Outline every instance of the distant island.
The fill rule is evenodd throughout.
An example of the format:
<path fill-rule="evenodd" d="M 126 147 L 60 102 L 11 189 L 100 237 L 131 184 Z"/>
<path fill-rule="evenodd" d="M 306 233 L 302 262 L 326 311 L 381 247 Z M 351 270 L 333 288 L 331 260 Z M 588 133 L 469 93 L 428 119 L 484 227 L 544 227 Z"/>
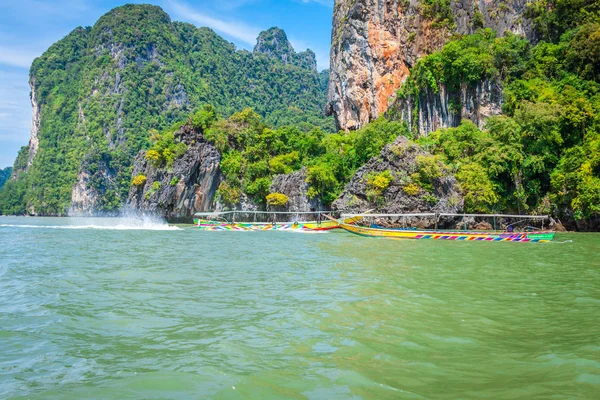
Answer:
<path fill-rule="evenodd" d="M 12 175 L 12 167 L 7 167 L 3 169 L 0 169 L 0 190 Z"/>

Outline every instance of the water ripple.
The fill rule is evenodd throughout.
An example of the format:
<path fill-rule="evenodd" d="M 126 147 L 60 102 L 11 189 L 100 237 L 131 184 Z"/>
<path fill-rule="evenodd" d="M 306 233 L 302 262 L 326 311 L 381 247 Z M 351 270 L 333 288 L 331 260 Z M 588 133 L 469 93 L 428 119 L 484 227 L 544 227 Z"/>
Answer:
<path fill-rule="evenodd" d="M 59 219 L 3 218 L 0 236 L 0 398 L 87 398 L 154 399 L 168 398 L 449 399 L 462 398 L 593 399 L 600 390 L 600 335 L 598 331 L 600 292 L 600 266 L 597 261 L 599 235 L 559 235 L 560 246 L 547 246 L 507 243 L 467 243 L 371 240 L 337 232 L 315 235 L 295 235 L 282 232 L 257 232 L 240 236 L 237 232 L 204 232 L 179 226 L 176 232 L 164 229 L 110 229 L 110 221 Z"/>

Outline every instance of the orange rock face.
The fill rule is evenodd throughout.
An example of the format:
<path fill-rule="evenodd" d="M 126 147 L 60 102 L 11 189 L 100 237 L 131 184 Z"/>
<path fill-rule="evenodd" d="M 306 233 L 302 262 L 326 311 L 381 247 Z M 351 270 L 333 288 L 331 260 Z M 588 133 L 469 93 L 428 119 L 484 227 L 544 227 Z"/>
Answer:
<path fill-rule="evenodd" d="M 487 0 L 483 2 L 474 2 L 470 0 L 454 0 L 449 4 L 454 14 L 454 24 L 444 26 L 420 15 L 422 7 L 417 0 L 335 0 L 332 30 L 331 64 L 327 112 L 334 115 L 339 128 L 345 130 L 356 129 L 385 113 L 393 102 L 397 91 L 405 80 L 417 59 L 440 48 L 454 32 L 463 33 L 472 33 L 474 29 L 472 21 L 476 6 L 484 17 L 484 25 L 490 26 L 501 34 L 507 30 L 527 34 L 529 27 L 521 15 L 527 0 L 515 0 L 498 18 L 497 8 L 503 0 Z"/>
<path fill-rule="evenodd" d="M 423 24 L 420 18 L 410 7 L 404 11 L 400 0 L 336 0 L 334 11 L 331 58 L 333 68 L 330 73 L 329 102 L 329 112 L 335 114 L 338 125 L 343 130 L 357 129 L 386 112 L 395 94 L 409 74 L 409 68 L 420 54 L 420 42 L 414 41 L 414 37 L 409 38 L 410 34 Z"/>

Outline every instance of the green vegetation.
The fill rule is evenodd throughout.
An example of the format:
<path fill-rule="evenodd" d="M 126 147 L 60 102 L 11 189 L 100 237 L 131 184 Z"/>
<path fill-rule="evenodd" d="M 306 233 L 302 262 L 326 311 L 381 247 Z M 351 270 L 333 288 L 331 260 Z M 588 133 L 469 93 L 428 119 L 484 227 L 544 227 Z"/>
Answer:
<path fill-rule="evenodd" d="M 144 186 L 147 180 L 147 178 L 145 175 L 141 175 L 141 174 L 133 178 L 132 182 L 131 183 L 132 186 L 137 186 L 139 187 Z"/>
<path fill-rule="evenodd" d="M 382 200 L 382 196 L 384 192 L 390 184 L 394 179 L 391 171 L 387 170 L 379 173 L 373 172 L 366 175 L 366 182 L 367 188 L 366 195 L 369 201 L 379 202 L 378 201 Z"/>
<path fill-rule="evenodd" d="M 43 214 L 64 214 L 70 206 L 72 188 L 82 170 L 89 176 L 88 186 L 99 194 L 98 211 L 113 211 L 118 209 L 127 196 L 130 185 L 133 159 L 140 150 L 149 149 L 147 157 L 155 165 L 168 167 L 184 148 L 175 146 L 169 132 L 151 141 L 148 133 L 152 128 L 162 133 L 178 121 L 182 121 L 193 111 L 208 103 L 216 105 L 222 117 L 250 107 L 270 125 L 277 127 L 295 125 L 302 133 L 319 126 L 321 133 L 334 131 L 333 119 L 322 116 L 327 77 L 316 70 L 313 52 L 294 53 L 290 47 L 286 50 L 294 56 L 291 63 L 261 52 L 237 51 L 234 46 L 207 28 L 197 28 L 190 24 L 174 22 L 158 7 L 146 5 L 124 5 L 102 16 L 93 27 L 78 28 L 55 44 L 33 62 L 30 73 L 41 114 L 39 151 L 28 169 L 17 160 L 13 169 L 19 171 L 19 179 L 2 190 L 7 194 L 0 196 L 0 212 L 9 214 L 17 203 L 19 212 L 30 209 Z M 202 126 L 205 115 L 196 114 L 199 120 L 194 122 Z M 264 46 L 269 46 L 269 32 L 263 38 Z"/>
<path fill-rule="evenodd" d="M 379 154 L 383 146 L 391 142 L 400 135 L 408 135 L 408 130 L 405 124 L 381 119 L 362 129 L 348 133 L 327 134 L 317 127 L 305 132 L 295 127 L 272 128 L 265 124 L 259 115 L 249 108 L 233 115 L 227 119 L 214 119 L 204 133 L 206 138 L 217 147 L 222 154 L 221 169 L 225 177 L 225 182 L 219 189 L 220 196 L 228 204 L 237 204 L 242 192 L 252 197 L 256 202 L 264 204 L 270 192 L 272 177 L 277 174 L 286 174 L 298 170 L 303 166 L 307 166 L 307 179 L 310 197 L 319 195 L 327 204 L 335 200 L 345 185 L 359 167 L 363 165 L 372 157 Z"/>
<path fill-rule="evenodd" d="M 228 205 L 233 205 L 238 204 L 241 198 L 242 193 L 240 189 L 236 187 L 232 187 L 226 182 L 222 182 L 219 187 L 217 193 L 217 198 L 224 203 Z"/>
<path fill-rule="evenodd" d="M 12 174 L 12 167 L 6 167 L 8 168 L 0 169 L 0 190 L 4 185 L 10 178 Z"/>
<path fill-rule="evenodd" d="M 413 182 L 423 189 L 428 192 L 433 190 L 433 180 L 439 178 L 443 175 L 442 170 L 445 167 L 438 156 L 425 156 L 421 155 L 416 157 L 417 170 L 419 171 L 411 176 Z"/>
<path fill-rule="evenodd" d="M 281 193 L 272 193 L 266 196 L 267 205 L 272 206 L 283 206 L 287 204 L 290 198 L 286 195 Z"/>
<path fill-rule="evenodd" d="M 421 189 L 416 183 L 411 183 L 406 185 L 402 188 L 405 193 L 410 196 L 417 196 Z"/>
<path fill-rule="evenodd" d="M 442 129 L 418 140 L 419 144 L 440 157 L 454 172 L 465 194 L 466 211 L 489 212 L 494 211 L 551 212 L 557 215 L 572 215 L 576 219 L 589 218 L 600 213 L 600 9 L 598 2 L 583 0 L 539 0 L 530 5 L 528 15 L 534 19 L 545 40 L 533 46 L 526 40 L 511 33 L 499 38 L 489 29 L 479 31 L 473 35 L 459 37 L 445 45 L 443 49 L 417 62 L 410 77 L 399 93 L 402 97 L 415 96 L 422 90 L 438 91 L 442 84 L 446 86 L 456 111 L 460 110 L 459 87 L 464 84 L 472 85 L 484 79 L 499 80 L 504 86 L 505 103 L 502 116 L 489 118 L 483 131 L 467 120 L 456 128 Z M 432 164 L 419 159 L 419 183 L 426 189 L 426 177 L 437 174 Z"/>
<path fill-rule="evenodd" d="M 305 132 L 296 127 L 274 127 L 267 125 L 259 115 L 249 108 L 233 114 L 228 119 L 220 118 L 212 106 L 205 106 L 189 117 L 188 121 L 195 128 L 201 130 L 203 136 L 219 150 L 222 156 L 220 166 L 224 179 L 217 191 L 218 200 L 231 207 L 237 205 L 245 194 L 258 204 L 276 206 L 284 200 L 270 192 L 273 177 L 278 174 L 288 174 L 307 166 L 308 197 L 320 196 L 326 204 L 336 199 L 358 168 L 380 153 L 382 148 L 400 135 L 409 135 L 408 127 L 403 123 L 380 119 L 359 130 L 348 133 L 327 134 L 317 126 Z M 170 166 L 161 162 L 164 149 L 177 148 L 181 145 L 172 129 L 179 128 L 179 124 L 162 133 L 152 132 L 154 146 L 146 154 L 146 158 L 156 165 L 165 168 Z M 389 170 L 372 180 L 373 189 L 382 193 L 393 178 Z"/>
<path fill-rule="evenodd" d="M 441 28 L 445 27 L 452 29 L 456 26 L 452 9 L 450 6 L 450 0 L 421 0 L 419 3 L 421 14 L 426 18 L 433 21 L 432 26 Z"/>
<path fill-rule="evenodd" d="M 164 165 L 168 168 L 172 168 L 174 161 L 182 156 L 187 150 L 187 145 L 184 143 L 175 141 L 174 132 L 168 131 L 161 135 L 155 130 L 151 130 L 150 142 L 152 143 L 152 147 L 146 154 L 146 159 L 150 161 L 155 167 L 160 167 Z"/>

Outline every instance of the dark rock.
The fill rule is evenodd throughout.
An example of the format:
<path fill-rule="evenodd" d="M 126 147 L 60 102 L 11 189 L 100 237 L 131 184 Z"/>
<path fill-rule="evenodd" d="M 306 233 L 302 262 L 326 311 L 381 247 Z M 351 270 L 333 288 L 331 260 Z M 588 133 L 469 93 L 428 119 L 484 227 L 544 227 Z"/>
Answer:
<path fill-rule="evenodd" d="M 306 180 L 306 168 L 302 168 L 301 170 L 285 175 L 278 175 L 274 178 L 270 189 L 272 193 L 281 193 L 286 195 L 289 199 L 288 204 L 284 207 L 285 211 L 296 212 L 307 212 L 319 210 L 324 210 L 324 206 L 318 196 L 311 199 L 307 196 L 309 186 Z"/>
<path fill-rule="evenodd" d="M 600 214 L 596 214 L 584 219 L 576 219 L 573 210 L 566 208 L 557 211 L 557 214 L 553 216 L 558 219 L 555 222 L 555 230 L 560 231 L 561 228 L 568 231 L 591 232 L 596 232 L 600 231 Z"/>
<path fill-rule="evenodd" d="M 454 177 L 446 168 L 442 167 L 442 175 L 438 178 L 432 179 L 433 190 L 428 192 L 421 188 L 417 194 L 409 194 L 407 188 L 412 182 L 411 175 L 418 172 L 417 156 L 431 156 L 419 146 L 404 137 L 400 137 L 392 144 L 385 146 L 378 157 L 373 157 L 367 164 L 360 168 L 345 189 L 341 196 L 333 204 L 333 209 L 353 213 L 359 213 L 371 210 L 380 213 L 398 214 L 417 213 L 457 213 L 462 211 L 464 201 Z M 389 170 L 394 178 L 379 198 L 373 199 L 368 199 L 368 174 L 373 173 L 380 173 Z M 435 222 L 433 218 L 401 218 L 396 221 L 392 220 L 388 223 L 404 222 L 410 225 L 421 224 L 430 225 Z"/>
<path fill-rule="evenodd" d="M 145 158 L 146 152 L 142 151 L 136 157 L 133 170 L 133 177 L 141 174 L 146 176 L 147 180 L 143 187 L 131 186 L 127 203 L 127 207 L 160 215 L 170 219 L 191 219 L 196 212 L 203 212 L 215 210 L 215 194 L 222 180 L 220 168 L 221 155 L 215 147 L 206 141 L 201 132 L 188 125 L 184 125 L 175 136 L 189 147 L 183 156 L 175 161 L 172 169 L 156 168 Z"/>

